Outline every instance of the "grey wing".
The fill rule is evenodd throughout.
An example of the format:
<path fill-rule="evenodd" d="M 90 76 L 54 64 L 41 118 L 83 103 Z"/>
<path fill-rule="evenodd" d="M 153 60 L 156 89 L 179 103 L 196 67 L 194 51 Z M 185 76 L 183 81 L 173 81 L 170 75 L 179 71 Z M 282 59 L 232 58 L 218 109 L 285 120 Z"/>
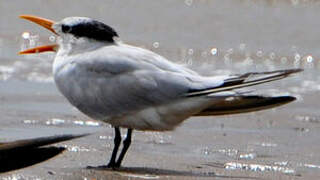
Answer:
<path fill-rule="evenodd" d="M 223 83 L 223 77 L 209 78 L 202 77 L 192 71 L 168 61 L 162 57 L 149 51 L 132 47 L 127 48 L 115 46 L 111 46 L 92 53 L 93 54 L 87 54 L 87 58 L 83 56 L 79 59 L 75 59 L 78 69 L 88 73 L 78 82 L 83 82 L 82 88 L 89 86 L 88 93 L 92 96 L 86 99 L 93 99 L 92 104 L 97 102 L 97 105 L 91 107 L 103 107 L 113 113 L 136 111 L 151 106 L 156 106 L 172 102 L 181 98 L 192 89 L 203 89 L 220 85 Z"/>
<path fill-rule="evenodd" d="M 136 47 L 123 44 L 118 45 L 107 46 L 96 51 L 90 53 L 86 53 L 86 58 L 81 53 L 81 59 L 84 59 L 84 63 L 87 65 L 90 64 L 90 66 L 96 70 L 100 70 L 106 72 L 112 72 L 116 74 L 127 71 L 141 70 L 163 71 L 180 73 L 182 74 L 198 76 L 197 73 L 183 66 L 174 63 L 169 61 L 165 58 L 151 51 L 144 49 Z"/>
<path fill-rule="evenodd" d="M 170 62 L 164 58 L 152 52 L 139 48 L 128 46 L 109 46 L 85 55 L 88 57 L 81 56 L 80 61 L 76 60 L 79 71 L 86 72 L 84 78 L 78 77 L 79 86 L 82 90 L 82 94 L 72 99 L 83 99 L 78 101 L 73 104 L 84 102 L 87 104 L 81 104 L 77 106 L 88 112 L 95 112 L 96 115 L 98 108 L 102 115 L 118 115 L 122 113 L 126 113 L 135 112 L 150 107 L 154 107 L 169 103 L 173 103 L 179 100 L 196 96 L 206 96 L 215 93 L 250 86 L 283 78 L 301 70 L 289 70 L 259 73 L 250 73 L 238 76 L 229 76 L 203 77 L 185 68 Z"/>
<path fill-rule="evenodd" d="M 187 98 L 202 96 L 214 97 L 214 93 L 255 85 L 284 78 L 293 73 L 302 71 L 298 69 L 258 73 L 252 73 L 236 76 L 203 77 L 196 74 L 190 73 L 172 63 L 170 63 L 165 60 L 163 62 L 156 56 L 146 56 L 146 53 L 136 52 L 132 53 L 130 49 L 123 52 L 121 47 L 120 51 L 113 48 L 111 52 L 103 51 L 103 55 L 98 53 L 94 56 L 90 55 L 88 59 L 82 57 L 82 61 L 77 63 L 82 72 L 87 72 L 85 77 L 76 82 L 83 83 L 78 86 L 84 89 L 82 95 L 72 99 L 83 98 L 74 104 L 85 102 L 85 104 L 78 104 L 77 107 L 88 114 L 96 114 L 101 113 L 100 117 L 109 116 L 117 116 L 123 114 L 133 113 L 146 108 L 159 106 L 175 102 Z M 146 61 L 146 57 L 151 58 Z"/>
<path fill-rule="evenodd" d="M 137 111 L 145 108 L 159 106 L 164 104 L 171 103 L 186 97 L 184 95 L 190 91 L 190 89 L 199 88 L 204 88 L 202 83 L 197 83 L 188 77 L 177 73 L 145 70 L 139 70 L 130 72 L 118 74 L 107 78 L 101 75 L 97 78 L 92 79 L 93 86 L 100 86 L 94 90 L 95 97 L 99 97 L 99 102 L 116 114 L 120 112 L 124 113 Z M 111 115 L 111 112 L 107 113 Z"/>

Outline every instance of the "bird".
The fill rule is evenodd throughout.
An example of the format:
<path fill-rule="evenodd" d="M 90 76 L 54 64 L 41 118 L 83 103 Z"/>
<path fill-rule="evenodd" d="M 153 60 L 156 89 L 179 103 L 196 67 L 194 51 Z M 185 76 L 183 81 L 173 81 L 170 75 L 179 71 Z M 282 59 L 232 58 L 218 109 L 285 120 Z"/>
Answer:
<path fill-rule="evenodd" d="M 130 45 L 121 41 L 117 32 L 111 27 L 102 22 L 86 17 L 67 17 L 58 22 L 48 19 L 31 15 L 21 15 L 20 18 L 33 22 L 49 30 L 57 36 L 57 44 L 45 45 L 22 51 L 18 54 L 26 54 L 39 53 L 51 51 L 56 53 L 52 68 L 55 83 L 58 89 L 72 105 L 90 118 L 111 124 L 114 129 L 114 146 L 110 160 L 106 165 L 99 167 L 114 169 L 120 168 L 131 142 L 133 130 L 148 131 L 172 131 L 185 120 L 193 116 L 209 116 L 224 115 L 256 111 L 276 107 L 293 101 L 297 98 L 290 96 L 266 96 L 240 92 L 237 89 L 256 85 L 282 79 L 302 71 L 302 69 L 289 69 L 264 72 L 249 72 L 244 74 L 234 75 L 204 76 L 182 65 L 175 63 L 156 53 L 146 49 Z M 120 128 L 127 128 L 127 135 L 123 142 L 123 147 L 119 155 L 118 152 L 122 141 Z"/>

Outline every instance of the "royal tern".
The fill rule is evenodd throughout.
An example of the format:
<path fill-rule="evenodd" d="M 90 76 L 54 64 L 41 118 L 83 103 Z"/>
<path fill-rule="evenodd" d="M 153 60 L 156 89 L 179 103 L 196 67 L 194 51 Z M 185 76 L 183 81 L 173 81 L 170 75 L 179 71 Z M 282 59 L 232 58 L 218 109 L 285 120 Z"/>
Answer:
<path fill-rule="evenodd" d="M 22 15 L 20 17 L 41 25 L 58 36 L 57 44 L 43 46 L 30 49 L 20 52 L 20 54 L 38 53 L 49 51 L 57 52 L 53 65 L 53 73 L 55 82 L 59 90 L 68 100 L 74 106 L 91 118 L 111 124 L 115 130 L 114 147 L 110 161 L 105 168 L 119 168 L 131 142 L 132 129 L 141 130 L 160 131 L 173 130 L 186 119 L 192 116 L 204 116 L 240 113 L 260 110 L 274 107 L 296 100 L 291 96 L 267 97 L 234 92 L 234 89 L 251 86 L 284 78 L 294 73 L 300 72 L 302 69 L 294 69 L 257 73 L 248 73 L 240 75 L 205 77 L 183 66 L 178 65 L 155 53 L 145 49 L 128 45 L 119 41 L 117 32 L 109 26 L 101 22 L 85 17 L 68 17 L 59 22 L 29 15 Z M 121 141 L 120 128 L 128 128 L 127 136 L 123 143 L 123 148 L 118 158 L 117 154 Z"/>

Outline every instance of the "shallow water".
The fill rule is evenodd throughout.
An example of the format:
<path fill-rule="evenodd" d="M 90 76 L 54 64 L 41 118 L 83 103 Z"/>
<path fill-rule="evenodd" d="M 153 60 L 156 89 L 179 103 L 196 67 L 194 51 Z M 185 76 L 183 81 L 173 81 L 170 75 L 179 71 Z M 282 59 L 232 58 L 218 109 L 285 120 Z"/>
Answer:
<path fill-rule="evenodd" d="M 5 141 L 58 134 L 77 134 L 90 132 L 94 135 L 60 145 L 67 148 L 68 152 L 46 163 L 12 173 L 1 175 L 5 179 L 55 179 L 59 178 L 70 179 L 97 177 L 136 178 L 153 178 L 180 177 L 183 173 L 187 177 L 204 177 L 205 172 L 210 177 L 237 177 L 248 178 L 253 177 L 290 179 L 297 178 L 311 179 L 320 176 L 319 136 L 320 118 L 318 96 L 320 89 L 319 62 L 320 52 L 318 46 L 320 25 L 318 20 L 320 16 L 320 5 L 318 1 L 296 0 L 251 1 L 243 0 L 234 1 L 200 0 L 176 0 L 150 1 L 146 0 L 122 1 L 79 1 L 75 7 L 74 1 L 30 1 L 26 4 L 14 0 L 0 3 L 0 133 L 0 141 Z M 67 16 L 89 16 L 100 20 L 116 28 L 124 42 L 150 49 L 178 63 L 184 64 L 204 75 L 228 74 L 272 70 L 287 68 L 304 68 L 305 72 L 281 81 L 255 87 L 259 93 L 276 94 L 290 94 L 299 98 L 296 102 L 274 109 L 261 112 L 230 116 L 198 118 L 191 118 L 175 131 L 162 133 L 135 132 L 133 144 L 124 162 L 126 167 L 147 167 L 143 169 L 130 169 L 143 175 L 82 170 L 86 165 L 99 165 L 105 163 L 111 153 L 113 142 L 113 130 L 107 125 L 87 118 L 70 105 L 59 93 L 54 85 L 51 73 L 51 64 L 55 54 L 44 54 L 25 56 L 17 56 L 18 51 L 41 44 L 52 43 L 55 39 L 51 34 L 35 25 L 18 18 L 19 14 L 33 14 L 57 20 Z M 159 172 L 151 168 L 160 168 Z"/>

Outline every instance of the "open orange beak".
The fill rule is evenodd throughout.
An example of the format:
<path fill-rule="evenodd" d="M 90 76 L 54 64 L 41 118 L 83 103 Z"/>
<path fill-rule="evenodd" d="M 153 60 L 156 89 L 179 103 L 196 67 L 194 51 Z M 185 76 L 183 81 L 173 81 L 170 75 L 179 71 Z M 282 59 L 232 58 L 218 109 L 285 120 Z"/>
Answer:
<path fill-rule="evenodd" d="M 55 22 L 51 20 L 35 16 L 31 15 L 20 15 L 19 17 L 33 22 L 49 30 L 55 34 L 58 35 L 52 27 L 52 26 Z M 19 52 L 19 54 L 26 54 L 39 53 L 43 52 L 52 51 L 56 52 L 58 48 L 58 45 L 56 44 L 52 44 L 54 45 L 49 45 L 41 46 L 30 49 L 29 49 Z"/>

